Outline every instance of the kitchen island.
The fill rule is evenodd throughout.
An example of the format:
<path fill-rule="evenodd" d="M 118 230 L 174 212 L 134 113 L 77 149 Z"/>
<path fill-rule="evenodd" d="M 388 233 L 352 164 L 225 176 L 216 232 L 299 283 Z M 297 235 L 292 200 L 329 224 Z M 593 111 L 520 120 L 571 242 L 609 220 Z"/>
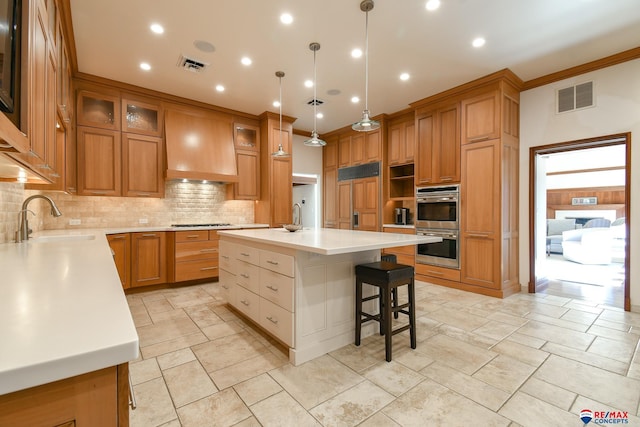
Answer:
<path fill-rule="evenodd" d="M 414 235 L 331 229 L 305 229 L 292 233 L 282 229 L 259 229 L 261 230 L 220 231 L 220 283 L 229 304 L 284 344 L 289 347 L 289 359 L 295 366 L 354 342 L 355 308 L 355 265 L 380 260 L 380 249 L 440 241 L 440 238 Z M 372 334 L 376 326 L 370 323 L 363 327 L 363 337 Z"/>

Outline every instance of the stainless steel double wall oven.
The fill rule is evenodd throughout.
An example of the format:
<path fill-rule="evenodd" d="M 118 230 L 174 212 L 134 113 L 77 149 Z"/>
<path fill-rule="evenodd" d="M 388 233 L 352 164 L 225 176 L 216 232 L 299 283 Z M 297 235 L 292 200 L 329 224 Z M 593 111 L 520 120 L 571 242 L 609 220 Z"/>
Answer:
<path fill-rule="evenodd" d="M 420 187 L 416 189 L 416 211 L 415 216 L 416 234 L 421 235 L 441 237 L 443 242 L 416 245 L 416 262 L 420 263 L 459 269 L 459 185 L 449 185 L 447 186 Z"/>

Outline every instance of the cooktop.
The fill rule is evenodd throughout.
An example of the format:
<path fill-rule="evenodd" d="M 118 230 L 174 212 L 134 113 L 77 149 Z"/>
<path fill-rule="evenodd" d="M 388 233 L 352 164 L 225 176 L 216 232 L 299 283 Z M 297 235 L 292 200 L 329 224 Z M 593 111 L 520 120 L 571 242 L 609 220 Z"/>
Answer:
<path fill-rule="evenodd" d="M 209 223 L 205 224 L 172 224 L 171 227 L 209 227 L 226 226 L 230 226 L 233 224 L 227 223 Z"/>

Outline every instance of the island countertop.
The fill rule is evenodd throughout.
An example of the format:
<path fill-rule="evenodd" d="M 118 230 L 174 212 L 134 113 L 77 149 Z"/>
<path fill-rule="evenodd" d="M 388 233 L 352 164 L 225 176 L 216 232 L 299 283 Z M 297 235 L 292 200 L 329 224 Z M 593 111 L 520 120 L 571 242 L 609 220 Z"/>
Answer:
<path fill-rule="evenodd" d="M 0 244 L 0 395 L 67 378 L 134 360 L 138 357 L 138 337 L 104 231 L 83 230 L 72 232 L 59 231 L 38 233 L 41 237 L 20 243 Z"/>
<path fill-rule="evenodd" d="M 316 229 L 305 229 L 294 232 L 290 232 L 282 228 L 272 228 L 270 229 L 236 230 L 227 230 L 217 232 L 221 238 L 228 237 L 263 243 L 325 255 L 331 255 L 342 254 L 416 244 L 440 242 L 442 238 L 438 237 L 352 230 L 320 228 Z"/>

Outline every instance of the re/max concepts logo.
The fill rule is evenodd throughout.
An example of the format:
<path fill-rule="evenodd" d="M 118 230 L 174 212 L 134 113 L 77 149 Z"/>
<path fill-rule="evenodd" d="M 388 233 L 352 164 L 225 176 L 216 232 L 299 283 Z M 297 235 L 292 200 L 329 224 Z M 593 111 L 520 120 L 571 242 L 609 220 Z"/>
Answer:
<path fill-rule="evenodd" d="M 620 424 L 629 424 L 628 412 L 620 411 L 592 411 L 588 409 L 583 409 L 580 413 L 580 418 L 585 426 L 590 422 L 601 425 Z"/>

